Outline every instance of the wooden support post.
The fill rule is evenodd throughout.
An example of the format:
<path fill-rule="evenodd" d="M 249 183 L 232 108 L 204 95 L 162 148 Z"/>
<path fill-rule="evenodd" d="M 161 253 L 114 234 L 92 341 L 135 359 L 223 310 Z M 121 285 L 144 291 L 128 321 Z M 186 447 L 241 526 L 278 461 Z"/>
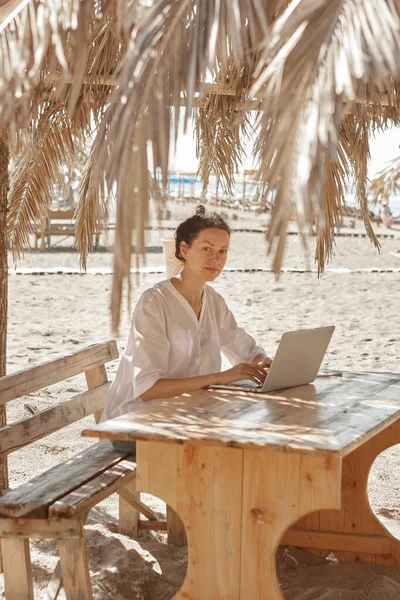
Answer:
<path fill-rule="evenodd" d="M 87 380 L 88 389 L 93 389 L 91 388 L 97 387 L 107 382 L 108 380 L 105 364 L 100 366 L 96 367 L 85 372 L 86 382 Z M 97 423 L 100 421 L 103 411 L 103 409 L 94 413 L 95 422 Z"/>
<path fill-rule="evenodd" d="M 185 525 L 188 543 L 188 567 L 185 582 L 174 598 L 180 600 L 191 598 L 198 600 L 238 600 L 240 583 L 241 537 L 241 512 L 242 496 L 241 477 L 243 469 L 242 450 L 221 447 L 181 445 L 158 442 L 145 442 L 137 441 L 137 489 L 153 494 L 162 499 L 179 515 Z"/>
<path fill-rule="evenodd" d="M 183 524 L 180 518 L 176 513 L 171 507 L 167 505 L 167 520 L 168 544 L 172 544 L 178 546 L 183 546 L 187 545 L 187 541 L 185 529 Z"/>
<path fill-rule="evenodd" d="M 7 247 L 7 204 L 9 177 L 8 175 L 9 155 L 8 134 L 5 130 L 0 133 L 0 378 L 6 375 L 7 326 L 8 310 L 8 270 Z M 9 488 L 8 467 L 7 456 L 0 457 L 0 491 Z M 6 426 L 7 422 L 5 405 L 0 405 L 0 427 Z M 2 569 L 1 551 L 0 554 L 0 573 Z"/>
<path fill-rule="evenodd" d="M 68 600 L 91 600 L 93 599 L 85 539 L 84 535 L 83 524 L 81 524 L 81 536 L 73 539 L 66 539 L 58 540 L 58 544 L 62 574 L 62 578 L 66 596 Z"/>
<path fill-rule="evenodd" d="M 285 532 L 296 519 L 319 509 L 340 508 L 341 459 L 333 453 L 331 457 L 319 455 L 302 455 L 291 453 L 245 449 L 244 454 L 243 483 L 242 558 L 240 586 L 241 590 L 240 598 L 283 600 L 276 574 L 276 551 Z"/>
<path fill-rule="evenodd" d="M 338 561 L 349 562 L 361 561 L 381 564 L 400 569 L 400 541 L 390 534 L 372 511 L 368 497 L 368 479 L 371 466 L 378 455 L 387 448 L 400 442 L 400 421 L 390 426 L 345 457 L 343 461 L 342 490 L 342 503 L 340 511 L 328 511 L 321 513 L 321 529 L 363 536 L 379 535 L 386 537 L 390 545 L 390 551 L 386 554 L 376 554 L 367 550 L 369 544 L 365 544 L 365 552 L 343 551 L 332 548 Z"/>
<path fill-rule="evenodd" d="M 342 497 L 340 510 L 329 510 L 317 513 L 296 523 L 293 530 L 289 531 L 285 539 L 285 543 L 296 543 L 299 547 L 313 548 L 323 556 L 333 552 L 338 560 L 344 562 L 368 562 L 385 565 L 400 569 L 400 541 L 390 534 L 372 511 L 368 498 L 368 479 L 371 466 L 378 455 L 387 448 L 400 442 L 400 420 L 385 429 L 343 458 L 342 473 Z M 301 530 L 306 531 L 306 535 L 301 539 Z M 342 540 L 346 540 L 345 548 Z"/>
<path fill-rule="evenodd" d="M 29 544 L 29 539 L 8 538 L 1 540 L 1 546 L 3 557 L 4 579 L 5 595 L 8 600 L 33 600 L 33 586 Z"/>
<path fill-rule="evenodd" d="M 139 525 L 140 513 L 131 505 L 129 501 L 119 494 L 119 531 L 123 534 L 127 535 L 135 539 L 139 539 Z M 134 499 L 140 502 L 140 493 L 136 493 L 136 480 L 134 480 L 123 487 Z"/>
<path fill-rule="evenodd" d="M 59 559 L 56 566 L 56 567 L 53 573 L 50 581 L 47 587 L 46 594 L 46 600 L 56 600 L 58 596 L 62 586 L 62 579 L 61 564 Z"/>

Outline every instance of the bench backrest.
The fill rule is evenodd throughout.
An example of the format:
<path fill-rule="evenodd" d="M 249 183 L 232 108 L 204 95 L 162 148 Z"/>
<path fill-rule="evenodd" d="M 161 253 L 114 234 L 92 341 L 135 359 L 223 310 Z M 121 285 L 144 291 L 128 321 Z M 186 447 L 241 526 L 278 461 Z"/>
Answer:
<path fill-rule="evenodd" d="M 4 456 L 75 422 L 91 414 L 95 414 L 96 422 L 100 418 L 108 392 L 110 384 L 107 378 L 105 364 L 118 358 L 117 343 L 114 340 L 94 345 L 74 353 L 4 377 L 0 378 L 0 405 L 84 372 L 88 386 L 88 391 L 75 395 L 70 399 L 50 408 L 46 409 L 18 422 L 0 428 L 0 456 Z"/>

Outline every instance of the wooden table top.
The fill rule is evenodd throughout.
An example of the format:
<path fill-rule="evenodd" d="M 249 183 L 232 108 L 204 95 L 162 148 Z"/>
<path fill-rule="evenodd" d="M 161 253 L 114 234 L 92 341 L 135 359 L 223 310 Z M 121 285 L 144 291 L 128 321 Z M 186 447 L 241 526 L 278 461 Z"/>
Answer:
<path fill-rule="evenodd" d="M 293 452 L 325 454 L 333 452 L 345 455 L 400 418 L 400 373 L 356 373 L 344 372 L 342 377 L 320 377 L 312 384 L 266 394 L 225 390 L 204 390 L 172 398 L 156 400 L 137 404 L 131 413 L 96 425 L 83 431 L 84 436 L 126 440 L 149 440 L 180 443 L 186 442 L 241 447 L 269 447 Z"/>

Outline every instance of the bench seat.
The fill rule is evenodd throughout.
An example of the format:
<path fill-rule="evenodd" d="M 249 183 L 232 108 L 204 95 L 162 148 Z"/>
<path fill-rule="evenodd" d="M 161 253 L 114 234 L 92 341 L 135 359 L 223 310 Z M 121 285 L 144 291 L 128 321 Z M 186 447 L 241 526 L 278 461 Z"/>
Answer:
<path fill-rule="evenodd" d="M 152 510 L 140 501 L 140 494 L 136 492 L 136 460 L 135 455 L 119 452 L 106 440 L 94 444 L 14 489 L 0 490 L 0 529 L 2 566 L 4 575 L 5 595 L 8 600 L 33 600 L 34 594 L 29 542 L 31 538 L 57 540 L 60 560 L 47 589 L 48 600 L 56 598 L 63 583 L 67 600 L 93 600 L 84 531 L 85 522 L 91 508 L 115 492 L 119 494 L 119 531 L 137 538 L 141 530 L 168 530 L 167 521 L 161 521 Z M 57 403 L 28 417 L 0 428 L 0 456 L 4 457 L 92 414 L 97 422 L 102 414 L 110 385 L 105 368 L 106 363 L 119 357 L 115 340 L 95 345 L 22 371 L 0 378 L 0 404 L 4 404 L 84 372 L 89 390 L 70 396 L 68 390 Z M 146 519 L 140 519 L 142 513 Z"/>
<path fill-rule="evenodd" d="M 135 477 L 136 464 L 135 457 L 116 451 L 108 441 L 102 441 L 81 452 L 12 490 L 6 491 L 0 498 L 0 518 L 27 518 L 44 519 L 50 517 L 64 517 L 73 516 L 99 502 L 99 495 L 102 491 L 105 498 L 111 494 L 110 487 L 117 489 L 121 484 L 125 485 Z"/>

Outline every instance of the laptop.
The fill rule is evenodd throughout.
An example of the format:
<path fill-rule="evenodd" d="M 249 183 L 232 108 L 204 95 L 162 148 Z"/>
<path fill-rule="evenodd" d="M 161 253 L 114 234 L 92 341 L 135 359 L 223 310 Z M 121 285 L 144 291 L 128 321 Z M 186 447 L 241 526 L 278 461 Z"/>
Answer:
<path fill-rule="evenodd" d="M 213 385 L 212 388 L 236 389 L 259 392 L 269 392 L 312 383 L 319 373 L 319 370 L 334 331 L 335 326 L 327 326 L 312 329 L 287 332 L 283 334 L 268 374 L 263 384 L 258 384 L 250 380 L 242 380 L 224 385 Z M 341 371 L 324 371 L 319 374 L 326 376 L 341 375 Z"/>

